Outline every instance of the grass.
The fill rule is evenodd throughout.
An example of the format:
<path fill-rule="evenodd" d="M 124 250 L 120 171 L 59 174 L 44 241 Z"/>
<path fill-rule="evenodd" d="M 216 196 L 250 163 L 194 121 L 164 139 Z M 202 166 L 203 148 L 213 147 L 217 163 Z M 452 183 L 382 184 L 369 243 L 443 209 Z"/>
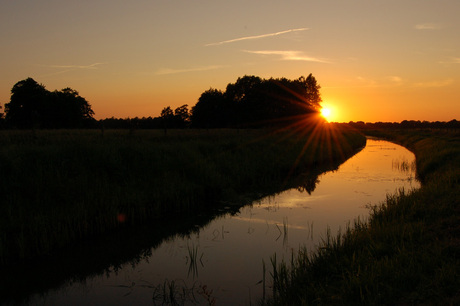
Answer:
<path fill-rule="evenodd" d="M 258 197 L 285 189 L 299 183 L 298 178 L 300 174 L 323 165 L 332 167 L 350 156 L 366 143 L 363 136 L 350 130 L 336 129 L 329 125 L 318 125 L 280 131 L 266 130 L 169 130 L 166 136 L 162 131 L 142 130 L 76 130 L 0 131 L 0 252 L 0 266 L 50 254 L 76 241 L 89 238 L 125 225 L 147 223 L 170 214 L 187 214 L 216 209 L 220 206 L 242 205 Z"/>
<path fill-rule="evenodd" d="M 372 207 L 371 216 L 368 222 L 357 221 L 344 232 L 334 237 L 329 233 L 317 251 L 302 248 L 289 263 L 284 262 L 273 265 L 273 297 L 265 304 L 274 305 L 401 305 L 413 304 L 456 305 L 460 304 L 460 225 L 460 190 L 458 186 L 460 175 L 460 138 L 458 132 L 404 130 L 402 131 L 372 131 L 368 133 L 402 144 L 415 153 L 417 174 L 422 183 L 421 189 L 409 192 L 402 190 L 395 194 L 389 195 L 381 205 Z"/>

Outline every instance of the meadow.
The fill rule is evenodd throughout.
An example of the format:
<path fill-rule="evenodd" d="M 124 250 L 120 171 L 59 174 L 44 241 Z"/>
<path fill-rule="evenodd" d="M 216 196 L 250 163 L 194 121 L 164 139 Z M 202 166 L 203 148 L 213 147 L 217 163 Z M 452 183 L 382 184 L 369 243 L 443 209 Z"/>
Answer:
<path fill-rule="evenodd" d="M 365 131 L 369 135 L 381 137 L 402 145 L 413 151 L 416 156 L 417 175 L 422 183 L 421 189 L 414 191 L 401 190 L 396 194 L 389 194 L 384 202 L 377 206 L 371 208 L 371 217 L 367 223 L 357 220 L 344 231 L 336 236 L 328 235 L 316 251 L 303 248 L 297 253 L 292 255 L 290 262 L 278 262 L 274 256 L 271 263 L 273 287 L 273 297 L 265 304 L 272 305 L 410 305 L 416 304 L 431 305 L 458 305 L 460 301 L 460 246 L 459 242 L 460 232 L 460 190 L 458 186 L 460 178 L 460 135 L 458 130 L 387 130 Z"/>
<path fill-rule="evenodd" d="M 46 256 L 75 242 L 97 236 L 121 227 L 151 223 L 166 216 L 176 216 L 209 211 L 225 206 L 241 206 L 263 196 L 294 186 L 299 183 L 302 175 L 321 166 L 336 165 L 349 157 L 365 145 L 365 137 L 355 131 L 322 123 L 297 129 L 271 130 L 264 129 L 232 130 L 163 130 L 0 130 L 0 186 L 1 201 L 0 210 L 0 265 L 19 263 L 24 260 Z"/>

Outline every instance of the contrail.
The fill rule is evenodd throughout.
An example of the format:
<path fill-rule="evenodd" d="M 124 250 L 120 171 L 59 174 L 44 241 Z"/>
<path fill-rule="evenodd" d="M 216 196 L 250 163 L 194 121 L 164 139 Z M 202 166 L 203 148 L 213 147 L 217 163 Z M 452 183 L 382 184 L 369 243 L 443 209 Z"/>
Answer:
<path fill-rule="evenodd" d="M 58 68 L 75 69 L 97 69 L 96 66 L 104 64 L 105 63 L 93 63 L 95 64 L 85 65 L 41 65 L 44 66 L 54 68 Z"/>
<path fill-rule="evenodd" d="M 250 36 L 233 39 L 214 43 L 206 44 L 205 46 L 221 45 L 224 44 L 231 43 L 239 41 L 247 40 L 251 40 L 269 37 L 281 35 L 292 32 L 302 31 L 309 30 L 309 28 L 300 28 L 296 29 L 292 29 L 278 32 L 260 35 L 254 36 Z"/>

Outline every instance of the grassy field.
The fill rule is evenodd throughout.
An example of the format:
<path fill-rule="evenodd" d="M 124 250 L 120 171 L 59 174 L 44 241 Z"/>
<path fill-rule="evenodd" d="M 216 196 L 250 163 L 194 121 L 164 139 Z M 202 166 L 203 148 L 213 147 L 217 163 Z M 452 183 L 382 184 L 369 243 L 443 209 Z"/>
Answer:
<path fill-rule="evenodd" d="M 460 174 L 460 135 L 458 131 L 441 131 L 419 130 L 381 131 L 368 131 L 371 135 L 381 137 L 403 145 L 415 153 L 416 157 L 417 174 L 422 183 L 421 189 L 411 192 L 401 190 L 398 194 L 388 195 L 386 200 L 379 206 L 373 207 L 370 219 L 367 223 L 358 222 L 336 237 L 329 236 L 316 251 L 303 249 L 293 256 L 291 263 L 277 263 L 273 259 L 273 298 L 266 304 L 275 305 L 411 305 L 415 304 L 432 305 L 460 305 L 460 190 L 459 186 Z"/>
<path fill-rule="evenodd" d="M 123 225 L 150 222 L 167 214 L 183 214 L 215 209 L 224 205 L 242 205 L 263 195 L 276 192 L 295 184 L 300 174 L 322 165 L 330 165 L 345 160 L 365 144 L 365 139 L 361 134 L 345 129 L 337 130 L 326 123 L 295 130 L 171 130 L 166 133 L 156 130 L 66 130 L 0 131 L 0 266 L 26 259 L 48 254 L 75 241 L 100 234 Z"/>

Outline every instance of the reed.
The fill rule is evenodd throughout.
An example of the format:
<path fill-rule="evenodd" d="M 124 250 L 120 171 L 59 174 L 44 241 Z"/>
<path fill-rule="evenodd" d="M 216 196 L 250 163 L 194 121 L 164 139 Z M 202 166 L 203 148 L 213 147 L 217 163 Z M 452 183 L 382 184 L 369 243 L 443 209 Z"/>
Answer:
<path fill-rule="evenodd" d="M 158 286 L 148 286 L 153 288 L 153 305 L 185 305 L 186 303 L 190 303 L 194 304 L 198 302 L 195 296 L 195 292 L 197 291 L 194 284 L 191 288 L 187 287 L 184 281 L 179 281 L 182 283 L 177 285 L 177 281 L 171 280 L 166 280 L 161 284 L 156 285 Z"/>
<path fill-rule="evenodd" d="M 202 259 L 204 255 L 202 252 L 198 259 L 198 252 L 199 247 L 197 246 L 191 246 L 187 245 L 188 255 L 187 259 L 189 268 L 188 271 L 188 275 L 189 277 L 191 273 L 193 277 L 194 278 L 198 277 L 198 260 L 199 260 L 201 266 L 204 267 L 204 265 Z"/>
<path fill-rule="evenodd" d="M 206 285 L 198 285 L 196 282 L 189 286 L 182 280 L 165 280 L 164 282 L 155 286 L 147 286 L 153 289 L 153 305 L 207 305 L 211 306 L 216 305 L 216 299 L 213 295 L 213 290 Z"/>
<path fill-rule="evenodd" d="M 150 222 L 168 214 L 182 214 L 213 210 L 225 205 L 242 205 L 261 196 L 279 191 L 292 186 L 300 174 L 320 165 L 334 164 L 344 160 L 365 144 L 365 138 L 360 134 L 350 130 L 336 129 L 329 125 L 320 127 L 278 131 L 270 130 L 170 130 L 166 136 L 162 131 L 150 130 L 64 130 L 0 131 L 0 234 L 0 266 L 22 260 L 46 255 L 73 242 L 106 232 L 122 226 Z"/>
<path fill-rule="evenodd" d="M 460 191 L 458 187 L 460 176 L 460 138 L 458 133 L 449 133 L 410 131 L 378 131 L 374 133 L 404 145 L 416 154 L 417 174 L 423 183 L 421 189 L 413 191 L 400 190 L 396 194 L 388 195 L 386 200 L 380 205 L 371 208 L 371 215 L 367 223 L 357 220 L 342 233 L 334 236 L 329 232 L 318 250 L 301 249 L 290 264 L 283 263 L 273 266 L 273 291 L 272 299 L 264 302 L 269 305 L 351 304 L 358 305 L 403 304 L 427 304 L 454 305 L 460 303 L 460 284 L 459 235 L 460 213 L 459 208 Z"/>

